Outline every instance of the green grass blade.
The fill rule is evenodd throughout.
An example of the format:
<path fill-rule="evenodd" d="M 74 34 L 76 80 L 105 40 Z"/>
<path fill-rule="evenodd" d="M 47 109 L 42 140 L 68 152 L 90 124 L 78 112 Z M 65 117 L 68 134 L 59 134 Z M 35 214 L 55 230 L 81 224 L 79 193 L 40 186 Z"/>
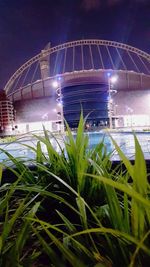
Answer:
<path fill-rule="evenodd" d="M 130 244 L 131 243 L 136 244 L 134 245 L 140 246 L 138 247 L 144 251 L 144 252 L 150 256 L 150 248 L 146 246 L 137 239 L 128 234 L 121 231 L 116 230 L 114 229 L 102 227 L 103 228 L 93 228 L 81 231 L 71 235 L 69 236 L 73 237 L 94 233 L 104 234 L 105 233 L 109 234 L 117 238 L 122 239 L 126 242 Z"/>
<path fill-rule="evenodd" d="M 72 233 L 76 231 L 76 228 L 73 223 L 70 222 L 66 217 L 67 216 L 63 216 L 65 215 L 60 212 L 61 211 L 56 210 L 56 211 L 62 220 L 65 224 L 66 227 L 69 231 L 70 232 Z"/>
<path fill-rule="evenodd" d="M 126 233 L 130 234 L 131 233 L 130 224 L 130 211 L 129 204 L 128 195 L 124 193 L 123 200 L 123 215 L 124 213 L 123 220 L 124 228 L 126 232 Z"/>
<path fill-rule="evenodd" d="M 59 258 L 58 257 L 58 256 L 54 249 L 52 249 L 52 248 L 46 241 L 38 232 L 36 227 L 32 226 L 32 228 L 34 232 L 37 236 L 45 252 L 48 256 L 50 259 L 50 260 L 54 265 L 55 266 L 61 267 L 65 267 L 61 262 Z"/>
<path fill-rule="evenodd" d="M 131 187 L 127 185 L 125 185 L 121 183 L 117 182 L 102 176 L 94 175 L 90 174 L 86 174 L 87 176 L 92 177 L 96 179 L 97 179 L 105 184 L 110 185 L 110 186 L 115 188 L 125 193 L 136 200 L 140 203 L 145 207 L 145 206 L 150 209 L 150 201 L 147 199 L 146 199 L 137 192 Z"/>
<path fill-rule="evenodd" d="M 14 213 L 11 217 L 11 219 L 9 219 L 9 224 L 7 219 L 6 222 L 4 225 L 2 235 L 2 239 L 4 243 L 7 238 L 9 234 L 12 230 L 12 228 L 16 221 L 20 216 L 23 212 L 24 208 L 24 204 L 26 200 L 27 199 L 23 199 L 23 200 L 19 205 L 15 212 Z"/>
<path fill-rule="evenodd" d="M 1 186 L 2 178 L 3 170 L 3 166 L 4 165 L 0 164 L 0 184 Z"/>
<path fill-rule="evenodd" d="M 41 163 L 42 165 L 43 161 L 43 154 L 41 146 L 41 142 L 39 140 L 37 143 L 36 157 L 36 162 Z"/>
<path fill-rule="evenodd" d="M 56 246 L 61 252 L 63 255 L 71 265 L 72 266 L 74 267 L 79 266 L 83 266 L 85 267 L 80 260 L 80 259 L 77 258 L 70 249 L 66 248 L 64 244 L 53 234 L 48 230 L 42 222 L 41 221 L 41 226 L 45 231 L 49 237 L 53 242 Z"/>
<path fill-rule="evenodd" d="M 25 219 L 25 221 L 20 231 L 16 240 L 16 249 L 17 253 L 21 255 L 23 249 L 26 242 L 29 237 L 30 232 L 29 229 L 30 231 L 29 227 L 30 229 L 29 221 Z M 31 218 L 33 218 L 34 217 L 36 213 L 39 208 L 40 204 L 40 202 L 35 203 L 34 205 L 27 215 L 28 216 Z"/>
<path fill-rule="evenodd" d="M 82 197 L 80 196 L 79 195 L 76 199 L 77 204 L 80 214 L 81 221 L 84 228 L 87 229 L 88 226 L 87 221 L 86 209 L 85 204 Z"/>
<path fill-rule="evenodd" d="M 144 157 L 141 147 L 138 141 L 136 136 L 134 134 L 135 146 L 135 155 L 134 174 L 133 185 L 133 189 L 137 191 L 142 197 L 147 198 L 147 188 L 148 184 L 147 177 L 146 163 Z M 146 225 L 145 218 L 146 220 L 145 211 L 145 207 L 141 206 L 134 198 L 132 198 L 131 207 L 131 214 L 132 230 L 135 236 L 139 238 L 142 238 L 143 235 L 145 230 L 145 223 Z"/>
<path fill-rule="evenodd" d="M 131 258 L 131 261 L 129 267 L 134 267 L 135 265 L 134 266 L 135 260 L 136 258 L 141 247 L 141 246 L 150 234 L 150 229 L 144 236 L 139 243 L 136 248 L 136 249 Z"/>
<path fill-rule="evenodd" d="M 127 170 L 132 178 L 133 180 L 134 178 L 134 172 L 133 165 L 131 163 L 122 151 L 113 138 L 110 136 L 110 137 L 115 148 L 117 152 L 120 157 L 120 158 L 123 162 L 126 167 Z"/>

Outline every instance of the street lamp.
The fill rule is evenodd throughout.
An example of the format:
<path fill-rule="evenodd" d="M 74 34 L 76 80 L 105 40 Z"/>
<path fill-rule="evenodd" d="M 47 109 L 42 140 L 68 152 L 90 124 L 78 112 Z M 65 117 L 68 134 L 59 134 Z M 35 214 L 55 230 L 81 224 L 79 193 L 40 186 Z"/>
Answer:
<path fill-rule="evenodd" d="M 58 114 L 62 116 L 59 116 L 59 122 L 61 119 L 61 129 L 60 129 L 62 133 L 64 130 L 64 122 L 63 107 L 62 97 L 61 90 L 61 77 L 58 77 L 58 78 L 52 81 L 52 86 L 55 90 L 56 88 L 56 93 L 58 96 L 57 101 L 56 99 L 57 103 L 58 110 L 57 114 L 58 116 Z"/>
<path fill-rule="evenodd" d="M 112 107 L 113 103 L 112 94 L 113 92 L 117 92 L 117 91 L 112 89 L 112 85 L 116 83 L 118 79 L 118 76 L 115 75 L 113 76 L 112 77 L 110 73 L 107 74 L 108 80 L 108 110 L 109 122 L 109 126 L 111 130 L 112 128 Z"/>
<path fill-rule="evenodd" d="M 53 80 L 55 81 L 52 81 L 52 84 L 53 88 L 57 89 L 59 86 L 59 84 L 57 80 Z"/>
<path fill-rule="evenodd" d="M 127 106 L 127 113 L 129 114 L 130 118 L 130 125 L 132 129 L 133 123 L 133 118 L 132 117 L 133 113 L 133 109 Z"/>

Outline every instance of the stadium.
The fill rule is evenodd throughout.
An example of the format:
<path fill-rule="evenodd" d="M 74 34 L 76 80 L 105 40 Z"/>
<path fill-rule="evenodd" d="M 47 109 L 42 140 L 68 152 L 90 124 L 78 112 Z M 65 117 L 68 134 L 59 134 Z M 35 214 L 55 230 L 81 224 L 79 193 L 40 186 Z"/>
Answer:
<path fill-rule="evenodd" d="M 64 131 L 64 119 L 68 122 L 69 126 L 74 129 L 76 128 L 79 120 L 81 109 L 83 110 L 84 116 L 88 115 L 86 128 L 90 130 L 98 130 L 104 128 L 150 128 L 150 54 L 131 46 L 113 41 L 88 39 L 69 42 L 53 47 L 49 44 L 37 55 L 30 59 L 24 64 L 11 76 L 4 89 L 7 100 L 9 103 L 9 108 L 2 109 L 2 99 L 0 103 L 1 111 L 7 113 L 7 123 L 4 124 L 1 118 L 1 132 L 9 132 L 24 133 L 36 130 L 41 130 L 43 124 L 50 131 Z"/>

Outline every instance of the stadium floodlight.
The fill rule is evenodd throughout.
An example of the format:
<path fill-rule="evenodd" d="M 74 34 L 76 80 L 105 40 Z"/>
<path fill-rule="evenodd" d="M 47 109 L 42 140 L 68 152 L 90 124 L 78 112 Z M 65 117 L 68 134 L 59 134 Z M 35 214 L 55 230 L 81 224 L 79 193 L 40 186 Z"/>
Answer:
<path fill-rule="evenodd" d="M 113 85 L 114 84 L 117 82 L 118 78 L 118 76 L 116 75 L 110 77 L 110 81 Z"/>
<path fill-rule="evenodd" d="M 56 104 L 58 104 L 58 106 L 62 106 L 63 105 L 62 101 L 60 101 Z"/>
<path fill-rule="evenodd" d="M 111 95 L 112 91 L 115 91 L 111 88 L 113 83 L 114 84 L 117 82 L 118 78 L 118 76 L 116 75 L 111 76 L 111 74 L 109 73 L 107 73 L 108 79 L 108 98 L 109 96 L 108 100 L 109 114 L 109 126 L 111 130 L 112 128 L 112 108 L 113 100 Z"/>
<path fill-rule="evenodd" d="M 59 86 L 59 85 L 58 81 L 54 80 L 52 83 L 53 88 L 58 88 Z"/>

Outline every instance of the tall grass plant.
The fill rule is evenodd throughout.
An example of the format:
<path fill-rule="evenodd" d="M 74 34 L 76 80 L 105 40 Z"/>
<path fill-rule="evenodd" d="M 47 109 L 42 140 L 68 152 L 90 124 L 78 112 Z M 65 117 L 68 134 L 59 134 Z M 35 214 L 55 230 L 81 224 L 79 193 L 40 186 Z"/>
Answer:
<path fill-rule="evenodd" d="M 42 136 L 33 135 L 37 140 L 36 147 L 28 146 L 35 154 L 35 160 L 29 160 L 28 163 L 20 158 L 14 158 L 11 154 L 4 150 L 0 151 L 6 154 L 9 159 L 9 165 L 2 163 L 0 169 L 0 266 L 7 267 L 11 266 L 17 267 L 56 266 L 60 267 L 73 266 L 105 267 L 120 266 L 138 267 L 148 266 L 150 261 L 150 188 L 144 156 L 136 136 L 134 133 L 135 149 L 135 160 L 132 164 L 112 138 L 115 149 L 120 157 L 120 163 L 116 168 L 112 168 L 111 153 L 108 153 L 105 145 L 103 141 L 94 148 L 89 150 L 89 142 L 88 137 L 84 132 L 85 121 L 82 114 L 80 120 L 76 136 L 73 135 L 67 124 L 67 137 L 62 136 L 64 146 L 62 147 L 58 139 L 54 140 L 59 147 L 59 152 L 56 151 L 51 141 L 52 136 L 45 128 Z M 3 177 L 5 172 L 9 170 L 9 176 L 6 181 Z M 44 145 L 46 148 L 47 152 L 42 151 Z M 13 182 L 11 175 L 15 178 Z"/>

